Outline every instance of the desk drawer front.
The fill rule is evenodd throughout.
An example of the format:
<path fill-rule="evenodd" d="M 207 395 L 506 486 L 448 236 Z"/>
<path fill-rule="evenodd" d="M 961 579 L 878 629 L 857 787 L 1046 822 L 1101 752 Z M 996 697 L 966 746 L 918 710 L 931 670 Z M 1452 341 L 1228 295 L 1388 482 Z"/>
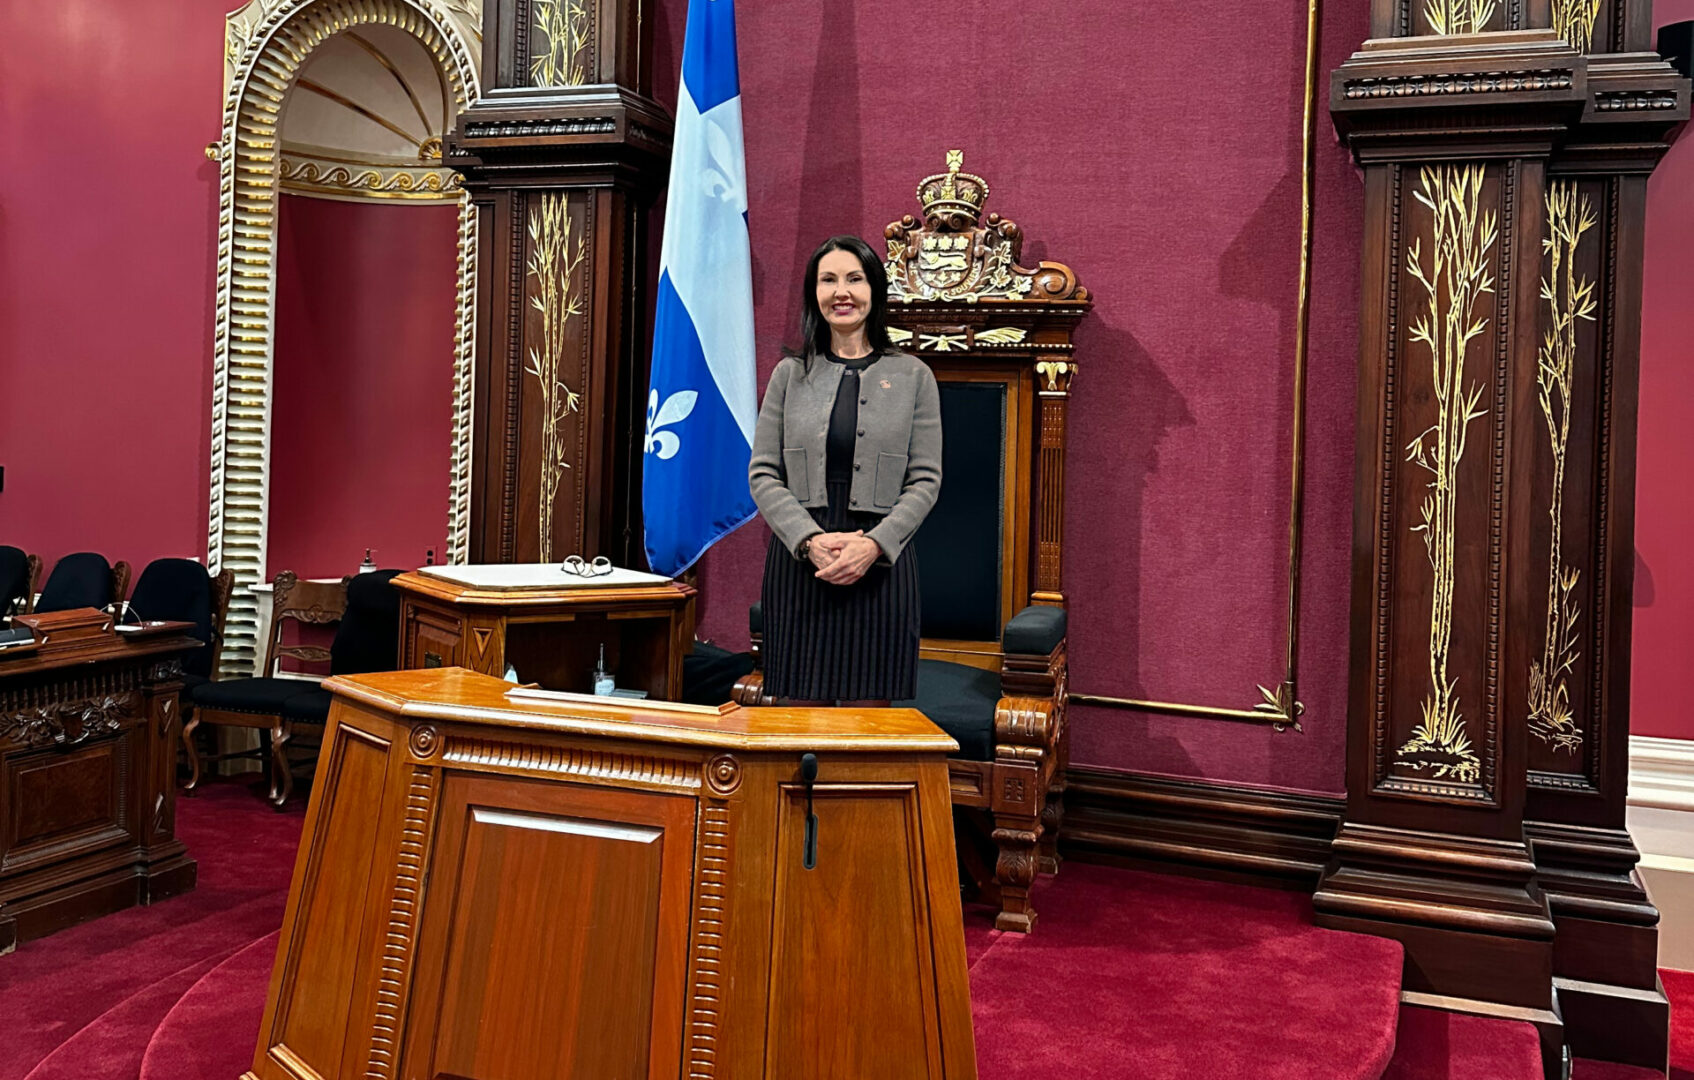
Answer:
<path fill-rule="evenodd" d="M 0 825 L 0 874 L 9 875 L 120 844 L 130 840 L 130 819 L 125 794 L 131 757 L 128 733 L 88 744 L 71 751 L 41 750 L 6 755 L 0 785 L 4 792 L 5 818 Z"/>

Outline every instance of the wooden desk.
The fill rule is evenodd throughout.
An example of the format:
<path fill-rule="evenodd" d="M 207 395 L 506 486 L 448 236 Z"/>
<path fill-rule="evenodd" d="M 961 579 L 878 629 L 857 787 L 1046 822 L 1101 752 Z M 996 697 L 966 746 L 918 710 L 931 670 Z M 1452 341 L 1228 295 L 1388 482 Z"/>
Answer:
<path fill-rule="evenodd" d="M 479 1080 L 970 1080 L 976 1075 L 946 761 L 955 743 L 916 711 L 702 707 L 589 699 L 565 704 L 515 703 L 502 681 L 450 668 L 328 679 L 336 695 L 249 1080 L 349 1077 Z M 809 752 L 821 763 L 812 796 L 819 824 L 816 869 L 802 866 L 807 802 L 799 762 Z"/>
<path fill-rule="evenodd" d="M 463 584 L 422 571 L 400 575 L 393 582 L 401 591 L 400 669 L 459 666 L 502 678 L 511 663 L 522 680 L 557 690 L 589 693 L 600 647 L 604 644 L 606 664 L 620 688 L 645 690 L 655 700 L 677 700 L 681 695 L 683 660 L 692 647 L 692 587 L 671 581 L 624 587 L 574 585 L 550 565 L 533 567 L 539 584 L 494 587 Z"/>
<path fill-rule="evenodd" d="M 174 833 L 176 747 L 180 722 L 181 657 L 202 644 L 185 633 L 190 623 L 168 624 L 150 637 L 126 637 L 113 631 L 110 617 L 89 608 L 20 618 L 19 623 L 38 623 L 38 646 L 0 651 L 0 954 L 17 944 L 119 909 L 176 895 L 195 886 L 196 865 Z"/>

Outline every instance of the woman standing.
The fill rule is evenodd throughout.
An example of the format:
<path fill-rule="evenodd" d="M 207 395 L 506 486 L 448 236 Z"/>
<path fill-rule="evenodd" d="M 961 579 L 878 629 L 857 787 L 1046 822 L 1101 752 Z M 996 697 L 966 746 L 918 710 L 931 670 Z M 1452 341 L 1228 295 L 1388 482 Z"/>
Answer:
<path fill-rule="evenodd" d="M 863 239 L 840 235 L 822 243 L 807 264 L 801 314 L 801 350 L 787 353 L 771 376 L 756 427 L 749 473 L 751 491 L 772 534 L 763 580 L 765 693 L 791 703 L 875 706 L 914 696 L 921 629 L 918 567 L 908 543 L 936 501 L 941 481 L 942 434 L 937 383 L 927 364 L 890 346 L 886 322 L 886 271 Z"/>

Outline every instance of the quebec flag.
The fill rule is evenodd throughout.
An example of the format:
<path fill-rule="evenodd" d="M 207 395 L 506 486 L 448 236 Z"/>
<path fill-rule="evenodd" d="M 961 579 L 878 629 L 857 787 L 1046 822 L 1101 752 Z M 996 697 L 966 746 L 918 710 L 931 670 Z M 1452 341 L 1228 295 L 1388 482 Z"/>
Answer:
<path fill-rule="evenodd" d="M 689 568 L 715 542 L 752 518 L 756 511 L 747 478 L 757 405 L 750 246 L 733 0 L 689 0 L 666 218 L 663 235 L 644 450 L 643 497 L 646 554 L 652 571 L 672 577 Z"/>

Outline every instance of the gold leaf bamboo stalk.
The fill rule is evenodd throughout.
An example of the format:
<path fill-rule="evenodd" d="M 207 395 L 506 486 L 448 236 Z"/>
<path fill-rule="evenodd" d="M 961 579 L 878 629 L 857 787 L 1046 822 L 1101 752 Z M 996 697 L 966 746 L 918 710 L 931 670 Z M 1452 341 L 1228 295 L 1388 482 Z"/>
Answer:
<path fill-rule="evenodd" d="M 1484 32 L 1497 9 L 1497 0 L 1426 0 L 1424 7 L 1425 18 L 1434 34 L 1447 35 Z"/>
<path fill-rule="evenodd" d="M 531 86 L 576 86 L 586 83 L 587 73 L 580 56 L 588 41 L 588 18 L 584 0 L 533 0 L 536 31 L 546 39 L 546 48 L 532 57 L 530 63 Z"/>
<path fill-rule="evenodd" d="M 1552 0 L 1552 27 L 1556 34 L 1573 46 L 1579 53 L 1587 53 L 1592 46 L 1594 29 L 1602 0 Z"/>
<path fill-rule="evenodd" d="M 571 467 L 561 428 L 566 418 L 580 408 L 580 395 L 569 388 L 560 377 L 570 319 L 583 314 L 581 291 L 576 285 L 576 272 L 586 255 L 585 237 L 575 236 L 566 194 L 545 192 L 529 217 L 528 230 L 531 249 L 526 266 L 526 277 L 535 281 L 528 295 L 529 305 L 541 314 L 540 344 L 528 347 L 526 372 L 538 380 L 542 416 L 538 529 L 540 561 L 552 561 L 554 511 L 564 470 Z"/>
<path fill-rule="evenodd" d="M 1553 465 L 1549 507 L 1549 577 L 1541 659 L 1531 664 L 1528 704 L 1528 729 L 1546 744 L 1574 754 L 1584 741 L 1570 705 L 1569 678 L 1579 655 L 1576 628 L 1581 614 L 1575 594 L 1581 571 L 1562 564 L 1562 531 L 1565 481 L 1579 321 L 1593 321 L 1597 305 L 1592 281 L 1577 274 L 1576 255 L 1583 237 L 1597 222 L 1588 197 L 1580 195 L 1574 181 L 1553 182 L 1546 195 L 1547 235 L 1542 245 L 1549 258 L 1548 274 L 1541 279 L 1540 297 L 1548 304 L 1549 319 L 1538 354 L 1537 380 L 1539 404 L 1546 423 Z"/>
<path fill-rule="evenodd" d="M 1412 323 L 1411 340 L 1429 349 L 1436 420 L 1406 446 L 1407 459 L 1431 474 L 1421 509 L 1422 522 L 1411 530 L 1422 535 L 1432 572 L 1429 654 L 1430 691 L 1422 704 L 1422 721 L 1401 749 L 1397 762 L 1415 770 L 1431 768 L 1435 777 L 1475 782 L 1481 765 L 1470 744 L 1457 692 L 1457 679 L 1449 674 L 1455 584 L 1458 471 L 1465 452 L 1470 423 L 1487 412 L 1479 406 L 1483 392 L 1480 382 L 1465 383 L 1465 366 L 1470 343 L 1486 331 L 1492 319 L 1476 314 L 1482 297 L 1495 291 L 1490 255 L 1498 239 L 1497 214 L 1480 209 L 1485 172 L 1480 164 L 1424 167 L 1414 198 L 1430 210 L 1429 258 L 1426 266 L 1422 236 L 1413 241 L 1407 256 L 1407 271 L 1423 286 L 1427 309 Z"/>

